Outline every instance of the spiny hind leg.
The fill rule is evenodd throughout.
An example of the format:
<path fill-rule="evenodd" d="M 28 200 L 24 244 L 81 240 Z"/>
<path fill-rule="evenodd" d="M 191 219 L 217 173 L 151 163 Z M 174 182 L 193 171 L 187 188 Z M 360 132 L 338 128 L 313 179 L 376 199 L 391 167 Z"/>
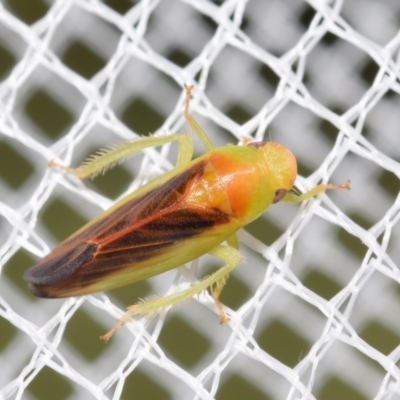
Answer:
<path fill-rule="evenodd" d="M 219 296 L 225 284 L 230 272 L 236 267 L 240 260 L 240 252 L 233 247 L 220 245 L 208 253 L 224 261 L 225 265 L 213 273 L 184 290 L 163 297 L 153 298 L 138 303 L 129 307 L 126 313 L 120 318 L 115 326 L 107 333 L 99 338 L 106 342 L 110 339 L 112 335 L 134 315 L 151 313 L 176 304 L 194 296 L 204 290 L 210 287 L 219 312 L 221 324 L 229 320 L 224 311 L 221 303 L 219 300 Z"/>
<path fill-rule="evenodd" d="M 101 150 L 88 158 L 81 166 L 75 169 L 64 167 L 50 160 L 49 167 L 58 167 L 67 173 L 75 176 L 80 179 L 84 179 L 88 177 L 92 178 L 99 174 L 103 173 L 109 169 L 122 162 L 134 154 L 147 148 L 159 146 L 175 141 L 178 143 L 178 151 L 177 168 L 183 167 L 190 162 L 193 154 L 193 142 L 189 135 L 177 133 L 165 136 L 154 136 L 143 138 L 137 140 L 124 143 L 118 146 L 103 150 Z"/>

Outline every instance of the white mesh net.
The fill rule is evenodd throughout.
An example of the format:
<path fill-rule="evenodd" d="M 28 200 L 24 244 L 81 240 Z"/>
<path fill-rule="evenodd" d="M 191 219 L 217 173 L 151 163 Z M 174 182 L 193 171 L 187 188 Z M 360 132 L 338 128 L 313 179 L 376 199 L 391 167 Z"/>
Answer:
<path fill-rule="evenodd" d="M 400 304 L 399 241 L 400 107 L 399 34 L 400 4 L 397 0 L 300 1 L 290 0 L 163 1 L 93 0 L 24 1 L 10 0 L 0 3 L 0 267 L 0 397 L 4 399 L 246 399 L 400 399 Z M 191 111 L 217 146 L 237 142 L 243 137 L 280 142 L 293 151 L 300 165 L 298 187 L 304 191 L 320 181 L 339 183 L 351 178 L 353 191 L 328 193 L 299 207 L 282 204 L 271 207 L 264 216 L 240 233 L 241 251 L 246 260 L 232 274 L 222 296 L 233 321 L 221 327 L 213 303 L 206 294 L 158 316 L 133 320 L 105 345 L 97 338 L 111 328 L 126 306 L 147 295 L 166 293 L 182 275 L 184 281 L 203 276 L 214 261 L 206 256 L 196 265 L 167 273 L 143 283 L 107 293 L 65 300 L 37 300 L 28 294 L 22 272 L 82 224 L 145 181 L 173 167 L 175 146 L 149 150 L 95 181 L 82 184 L 46 167 L 53 158 L 75 166 L 94 150 L 141 134 L 185 131 L 182 85 L 197 80 Z"/>

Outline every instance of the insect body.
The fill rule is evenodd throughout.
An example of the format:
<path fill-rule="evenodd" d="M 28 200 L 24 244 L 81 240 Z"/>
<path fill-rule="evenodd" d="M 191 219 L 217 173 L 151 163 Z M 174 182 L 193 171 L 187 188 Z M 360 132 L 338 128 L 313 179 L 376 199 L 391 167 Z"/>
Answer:
<path fill-rule="evenodd" d="M 221 323 L 229 321 L 218 299 L 229 273 L 238 263 L 240 258 L 235 232 L 258 217 L 272 204 L 281 200 L 294 203 L 303 201 L 327 189 L 349 188 L 349 184 L 339 185 L 320 185 L 300 196 L 290 193 L 297 173 L 296 160 L 290 151 L 276 143 L 257 142 L 242 146 L 229 145 L 219 148 L 213 148 L 209 140 L 188 111 L 191 87 L 185 86 L 186 92 L 185 116 L 190 125 L 199 136 L 209 151 L 202 156 L 191 161 L 193 146 L 189 136 L 177 134 L 161 137 L 152 137 L 130 143 L 98 156 L 77 169 L 66 171 L 80 178 L 93 175 L 135 152 L 151 146 L 155 146 L 177 140 L 181 151 L 175 169 L 150 182 L 120 201 L 109 210 L 103 213 L 55 248 L 51 253 L 25 272 L 24 278 L 29 282 L 29 289 L 35 296 L 49 298 L 77 296 L 111 289 L 148 278 L 182 265 L 207 252 L 225 261 L 225 265 L 213 274 L 184 290 L 168 296 L 152 299 L 131 306 L 115 327 L 102 338 L 106 340 L 133 315 L 157 310 L 184 300 L 210 287 L 219 310 Z"/>

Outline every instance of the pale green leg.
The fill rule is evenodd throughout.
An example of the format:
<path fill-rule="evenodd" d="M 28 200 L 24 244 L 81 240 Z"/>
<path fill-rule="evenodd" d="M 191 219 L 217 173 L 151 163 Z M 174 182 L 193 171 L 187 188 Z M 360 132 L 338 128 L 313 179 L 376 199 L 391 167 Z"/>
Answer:
<path fill-rule="evenodd" d="M 229 246 L 224 246 L 220 245 L 208 253 L 226 262 L 225 265 L 210 275 L 186 289 L 176 293 L 167 296 L 156 298 L 152 298 L 128 307 L 128 311 L 119 319 L 115 327 L 100 338 L 107 342 L 114 333 L 130 319 L 133 315 L 150 313 L 167 307 L 172 306 L 196 295 L 210 287 L 212 292 L 212 295 L 217 305 L 219 311 L 221 324 L 229 320 L 224 311 L 221 303 L 219 300 L 219 296 L 225 284 L 229 274 L 237 265 L 240 260 L 240 253 L 236 249 Z"/>
<path fill-rule="evenodd" d="M 128 142 L 110 150 L 105 150 L 93 155 L 79 167 L 75 169 L 67 168 L 58 164 L 51 160 L 48 166 L 60 168 L 66 172 L 75 176 L 80 179 L 84 179 L 88 177 L 93 177 L 109 169 L 136 153 L 150 147 L 160 146 L 176 140 L 178 143 L 179 150 L 176 168 L 182 168 L 191 161 L 193 153 L 193 142 L 189 135 L 185 135 L 177 133 L 166 136 L 142 138 L 136 141 Z M 185 118 L 190 126 L 199 137 L 207 149 L 210 150 L 214 148 L 209 138 L 189 112 L 190 99 L 192 87 L 185 85 L 186 97 L 185 110 L 184 112 Z"/>
<path fill-rule="evenodd" d="M 209 151 L 213 149 L 214 147 L 207 135 L 189 112 L 189 108 L 191 93 L 193 86 L 184 85 L 184 87 L 186 92 L 186 96 L 185 113 L 184 111 L 185 118 L 188 123 L 195 133 L 196 133 L 207 149 Z"/>
<path fill-rule="evenodd" d="M 53 167 L 58 167 L 80 179 L 92 177 L 104 172 L 108 169 L 112 167 L 136 153 L 150 147 L 154 147 L 166 144 L 176 140 L 179 148 L 177 163 L 177 168 L 183 167 L 190 162 L 193 154 L 193 142 L 189 135 L 176 133 L 167 136 L 142 138 L 132 142 L 125 143 L 113 149 L 104 151 L 94 155 L 91 157 L 79 167 L 75 169 L 67 168 L 59 165 L 52 161 L 48 164 Z"/>
<path fill-rule="evenodd" d="M 236 234 L 233 234 L 227 238 L 226 241 L 229 246 L 234 248 L 238 250 L 239 250 L 239 242 Z"/>
<path fill-rule="evenodd" d="M 303 194 L 299 195 L 289 192 L 285 195 L 281 201 L 291 203 L 297 203 L 302 202 L 308 199 L 317 195 L 318 194 L 327 190 L 343 189 L 350 190 L 350 181 L 347 181 L 343 184 L 336 185 L 328 184 L 321 184 Z"/>

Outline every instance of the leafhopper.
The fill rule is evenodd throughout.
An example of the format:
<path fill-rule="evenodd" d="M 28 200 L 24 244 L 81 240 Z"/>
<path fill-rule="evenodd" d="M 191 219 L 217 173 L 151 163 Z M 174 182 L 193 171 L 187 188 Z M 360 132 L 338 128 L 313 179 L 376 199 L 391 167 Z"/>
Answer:
<path fill-rule="evenodd" d="M 217 306 L 221 324 L 230 320 L 218 299 L 230 272 L 239 264 L 240 256 L 236 234 L 238 230 L 260 216 L 269 206 L 278 202 L 299 203 L 329 189 L 350 189 L 349 182 L 339 185 L 320 184 L 300 196 L 291 190 L 297 175 L 297 163 L 292 153 L 282 145 L 272 142 L 255 142 L 242 146 L 228 145 L 215 149 L 210 140 L 189 112 L 192 86 L 185 86 L 186 96 L 184 116 L 189 125 L 199 137 L 207 149 L 205 154 L 192 160 L 193 144 L 189 135 L 183 134 L 143 138 L 91 157 L 77 169 L 70 169 L 53 164 L 80 179 L 95 176 L 137 152 L 147 148 L 177 141 L 179 150 L 176 168 L 151 181 L 118 202 L 56 247 L 44 258 L 25 272 L 24 277 L 32 294 L 44 298 L 59 298 L 84 295 L 107 290 L 140 281 L 178 267 L 208 253 L 222 260 L 226 264 L 217 271 L 187 288 L 167 296 L 148 299 L 129 307 L 113 329 L 100 338 L 106 341 L 134 315 L 153 312 L 183 301 L 209 288 Z"/>

